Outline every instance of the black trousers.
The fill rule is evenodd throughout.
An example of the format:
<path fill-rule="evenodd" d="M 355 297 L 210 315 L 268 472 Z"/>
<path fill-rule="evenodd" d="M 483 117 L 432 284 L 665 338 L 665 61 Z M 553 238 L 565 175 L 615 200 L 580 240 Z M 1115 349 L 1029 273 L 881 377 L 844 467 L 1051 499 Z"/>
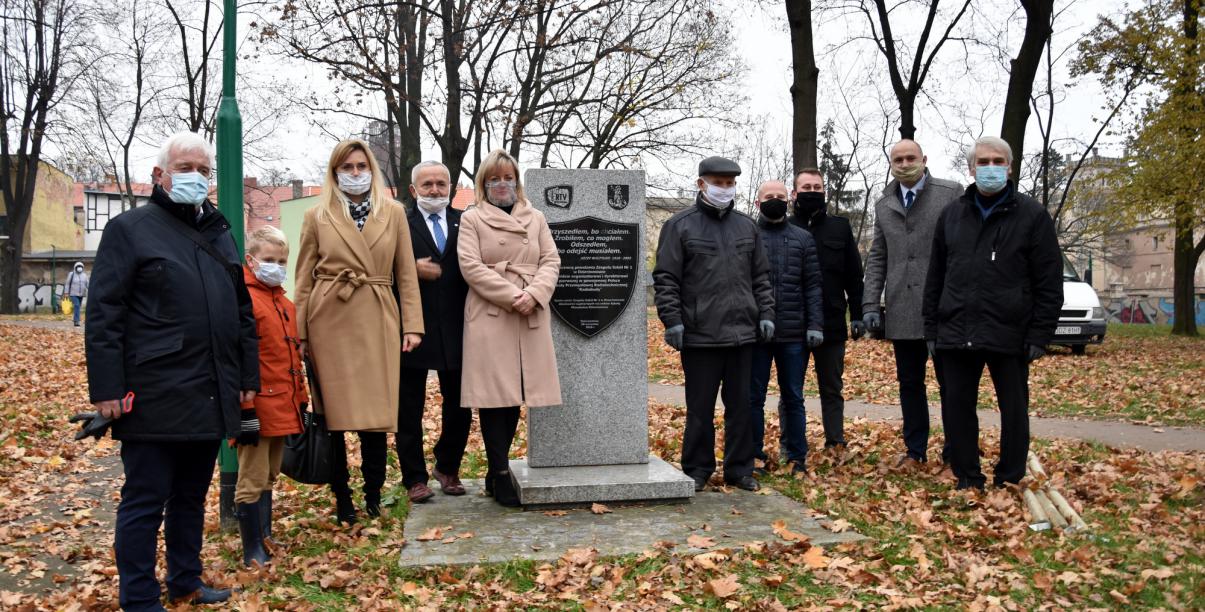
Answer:
<path fill-rule="evenodd" d="M 980 469 L 978 436 L 979 427 L 976 409 L 980 382 L 985 365 L 992 379 L 998 400 L 1001 417 L 1000 457 L 994 468 L 994 484 L 1017 483 L 1025 475 L 1029 441 L 1028 406 L 1028 364 L 1024 357 L 984 351 L 945 350 L 937 353 L 944 363 L 947 412 L 945 426 L 951 454 L 951 468 L 957 478 L 959 488 L 983 487 L 986 480 Z"/>
<path fill-rule="evenodd" d="M 925 382 L 926 364 L 929 358 L 926 342 L 922 340 L 893 340 L 900 399 L 903 421 L 903 436 L 907 455 L 920 462 L 927 462 L 927 449 L 930 427 L 929 409 Z M 942 461 L 949 463 L 949 435 L 945 397 L 944 368 L 942 359 L 934 358 L 934 368 L 939 387 L 942 423 L 947 433 L 942 452 Z"/>
<path fill-rule="evenodd" d="M 398 431 L 395 435 L 395 443 L 404 486 L 408 488 L 418 483 L 426 483 L 429 479 L 424 453 L 423 438 L 423 416 L 426 399 L 427 369 L 401 368 Z M 437 371 L 442 399 L 441 434 L 434 447 L 435 469 L 446 475 L 457 475 L 461 464 L 469 436 L 472 422 L 472 410 L 460 407 L 461 370 Z"/>
<path fill-rule="evenodd" d="M 509 470 L 509 451 L 516 432 L 520 418 L 520 408 L 516 406 L 499 408 L 483 408 L 478 410 L 479 422 L 487 459 L 487 477 Z"/>
<path fill-rule="evenodd" d="M 755 451 L 750 418 L 749 394 L 753 344 L 737 347 L 707 348 L 684 348 L 681 353 L 685 382 L 687 417 L 683 443 L 682 470 L 693 478 L 709 478 L 716 468 L 714 415 L 717 395 L 721 396 L 724 406 L 724 479 L 731 480 L 751 475 Z"/>
<path fill-rule="evenodd" d="M 379 492 L 384 484 L 386 472 L 387 446 L 387 437 L 385 432 L 355 432 L 361 441 L 361 470 L 364 480 L 363 491 L 368 492 Z M 337 494 L 350 494 L 349 482 L 350 478 L 347 462 L 347 450 L 344 432 L 330 431 L 333 458 L 330 490 Z"/>
<path fill-rule="evenodd" d="M 825 448 L 846 444 L 843 427 L 844 417 L 843 379 L 846 342 L 842 340 L 823 343 L 818 347 L 808 350 L 815 368 L 821 405 L 822 421 L 825 437 Z"/>
<path fill-rule="evenodd" d="M 124 610 L 150 609 L 159 605 L 161 593 L 156 571 L 158 533 L 162 524 L 166 551 L 168 593 L 174 597 L 184 597 L 202 587 L 200 553 L 202 545 L 206 496 L 211 482 L 220 441 L 158 442 L 126 440 L 122 442 L 120 453 L 125 477 L 117 510 L 114 546 L 119 579 L 119 603 Z"/>

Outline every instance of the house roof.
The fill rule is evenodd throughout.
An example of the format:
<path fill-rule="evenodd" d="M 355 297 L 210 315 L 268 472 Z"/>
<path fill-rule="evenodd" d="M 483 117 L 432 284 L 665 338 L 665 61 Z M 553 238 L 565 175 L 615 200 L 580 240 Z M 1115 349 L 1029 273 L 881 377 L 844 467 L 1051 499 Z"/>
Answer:
<path fill-rule="evenodd" d="M 73 206 L 84 206 L 85 193 L 98 193 L 105 194 L 120 195 L 121 191 L 124 186 L 116 183 L 90 183 L 76 182 L 73 187 L 72 202 Z M 149 183 L 138 183 L 131 183 L 131 188 L 136 196 L 149 197 L 153 189 L 153 185 Z"/>

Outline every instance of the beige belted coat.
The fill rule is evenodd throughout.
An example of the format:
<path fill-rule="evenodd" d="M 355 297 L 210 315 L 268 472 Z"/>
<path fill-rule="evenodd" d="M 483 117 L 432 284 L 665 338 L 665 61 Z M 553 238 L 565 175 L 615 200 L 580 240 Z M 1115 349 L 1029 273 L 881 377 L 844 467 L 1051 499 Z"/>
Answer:
<path fill-rule="evenodd" d="M 317 206 L 305 212 L 296 262 L 295 302 L 299 337 L 306 341 L 317 375 L 328 428 L 333 431 L 396 431 L 402 332 L 422 334 L 424 330 L 416 270 L 405 211 L 398 203 L 389 201 L 380 215 L 370 214 L 361 232 L 348 216 L 319 214 Z M 400 312 L 394 293 L 394 285 L 401 300 Z"/>
<path fill-rule="evenodd" d="M 479 204 L 462 215 L 457 246 L 461 271 L 470 289 L 465 307 L 461 406 L 477 408 L 509 407 L 524 404 L 529 407 L 560 405 L 561 397 L 555 354 L 552 341 L 550 301 L 559 275 L 560 257 L 543 214 L 521 200 L 510 214 L 488 203 Z M 510 307 L 518 291 L 526 291 L 539 303 L 532 315 L 524 317 Z"/>

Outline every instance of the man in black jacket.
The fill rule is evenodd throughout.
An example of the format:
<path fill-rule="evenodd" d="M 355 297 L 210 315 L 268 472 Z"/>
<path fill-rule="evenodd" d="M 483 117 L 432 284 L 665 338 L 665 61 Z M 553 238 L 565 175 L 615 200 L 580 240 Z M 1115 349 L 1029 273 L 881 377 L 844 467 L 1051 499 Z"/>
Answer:
<path fill-rule="evenodd" d="M 862 318 L 863 288 L 862 262 L 850 223 L 845 217 L 827 214 L 823 178 L 819 169 L 805 168 L 796 174 L 794 210 L 790 222 L 809 231 L 817 243 L 822 278 L 824 343 L 809 350 L 815 367 L 822 410 L 822 421 L 825 434 L 825 448 L 843 455 L 846 444 L 843 427 L 844 410 L 843 383 L 846 338 L 859 339 L 864 333 Z M 847 336 L 846 317 L 847 308 L 850 322 Z"/>
<path fill-rule="evenodd" d="M 960 200 L 944 209 L 935 233 L 923 304 L 925 335 L 929 351 L 942 357 L 947 407 L 946 436 L 950 440 L 951 466 L 959 488 L 983 488 L 986 481 L 979 464 L 977 405 L 979 385 L 985 364 L 992 376 L 1001 415 L 1000 456 L 994 471 L 994 484 L 1017 483 L 1025 475 L 1029 438 L 1027 409 L 1029 364 L 1043 355 L 1057 323 L 1062 303 L 1062 259 L 1052 219 L 1038 202 L 1018 192 L 1010 179 L 1012 156 L 1010 145 L 998 137 L 979 138 L 966 157 L 975 181 Z"/>
<path fill-rule="evenodd" d="M 653 278 L 658 315 L 665 327 L 665 342 L 681 352 L 686 389 L 687 417 L 683 443 L 682 470 L 694 479 L 696 491 L 703 490 L 715 469 L 714 405 L 721 386 L 725 411 L 724 480 L 747 491 L 760 488 L 752 475 L 754 449 L 749 418 L 749 395 L 753 342 L 774 337 L 774 302 L 767 261 L 756 224 L 748 217 L 733 211 L 736 178 L 742 171 L 734 161 L 711 156 L 700 163 L 695 206 L 672 216 L 661 229 Z"/>
<path fill-rule="evenodd" d="M 776 366 L 781 403 L 780 418 L 780 445 L 785 451 L 785 457 L 795 473 L 805 473 L 808 449 L 802 390 L 806 359 L 805 347 L 814 349 L 823 343 L 822 281 L 815 242 L 810 233 L 788 222 L 787 188 L 782 181 L 768 181 L 759 186 L 757 197 L 759 212 L 758 224 L 769 264 L 775 304 L 775 332 L 772 341 L 755 344 L 750 395 L 753 441 L 756 459 L 767 462 L 768 458 L 764 451 L 764 408 L 772 361 Z"/>
<path fill-rule="evenodd" d="M 184 131 L 167 139 L 153 170 L 154 186 L 150 204 L 121 214 L 106 224 L 94 264 L 85 334 L 90 398 L 100 415 L 113 419 L 112 436 L 120 441 L 125 478 L 116 517 L 115 553 L 120 582 L 120 605 L 127 610 L 162 610 L 156 567 L 157 535 L 163 524 L 169 597 L 200 603 L 224 601 L 231 593 L 206 587 L 201 580 L 201 550 L 205 500 L 221 441 L 237 437 L 240 443 L 255 443 L 259 426 L 253 410 L 239 410 L 252 401 L 259 386 L 258 348 L 254 315 L 239 263 L 240 257 L 226 219 L 206 199 L 213 163 L 211 148 L 200 136 Z"/>
<path fill-rule="evenodd" d="M 469 289 L 459 269 L 456 246 L 461 212 L 449 207 L 450 175 L 445 165 L 427 160 L 413 167 L 410 191 L 417 204 L 408 214 L 413 252 L 416 259 L 423 314 L 426 330 L 423 343 L 402 361 L 398 429 L 395 439 L 398 458 L 410 502 L 422 503 L 434 496 L 427 484 L 429 478 L 423 452 L 423 415 L 426 398 L 426 383 L 429 370 L 437 371 L 443 401 L 441 435 L 434 448 L 435 462 L 433 474 L 445 494 L 457 496 L 466 493 L 458 474 L 472 424 L 472 410 L 460 407 L 462 348 L 465 301 Z"/>

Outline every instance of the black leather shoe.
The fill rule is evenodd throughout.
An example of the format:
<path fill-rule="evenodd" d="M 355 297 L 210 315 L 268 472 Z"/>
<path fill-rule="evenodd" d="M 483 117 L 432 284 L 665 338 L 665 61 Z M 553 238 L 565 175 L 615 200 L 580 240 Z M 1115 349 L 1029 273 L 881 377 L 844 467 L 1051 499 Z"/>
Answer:
<path fill-rule="evenodd" d="M 734 479 L 725 479 L 726 483 L 737 488 L 749 491 L 758 491 L 760 488 L 758 481 L 751 476 L 745 476 Z"/>
<path fill-rule="evenodd" d="M 227 601 L 231 595 L 231 589 L 217 589 L 202 585 L 198 590 L 192 593 L 178 597 L 173 597 L 173 602 L 185 602 L 195 605 L 203 605 L 221 603 Z"/>
<path fill-rule="evenodd" d="M 521 505 L 520 501 L 511 479 L 511 475 L 509 471 L 504 471 L 498 473 L 494 478 L 493 486 L 494 498 L 496 502 L 505 507 L 517 507 Z"/>
<path fill-rule="evenodd" d="M 703 491 L 706 487 L 708 483 L 709 478 L 697 477 L 692 476 L 692 480 L 694 481 L 694 488 L 695 492 L 699 492 Z"/>
<path fill-rule="evenodd" d="M 365 499 L 365 512 L 370 517 L 379 517 L 381 514 L 381 495 L 379 490 L 373 491 L 366 490 L 364 493 Z"/>
<path fill-rule="evenodd" d="M 336 493 L 336 518 L 339 523 L 345 523 L 349 525 L 354 525 L 357 521 L 356 510 L 349 491 L 346 493 Z"/>

